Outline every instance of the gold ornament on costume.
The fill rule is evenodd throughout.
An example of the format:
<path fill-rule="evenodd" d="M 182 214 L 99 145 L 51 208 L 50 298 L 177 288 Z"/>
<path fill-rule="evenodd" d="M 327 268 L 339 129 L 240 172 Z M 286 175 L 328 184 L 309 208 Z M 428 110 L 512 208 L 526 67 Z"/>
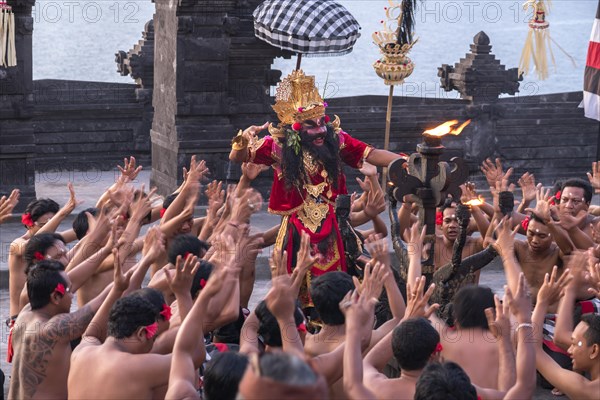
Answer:
<path fill-rule="evenodd" d="M 398 37 L 403 18 L 403 6 L 402 2 L 398 3 L 389 0 L 389 7 L 385 7 L 387 20 L 381 21 L 382 27 L 380 31 L 373 33 L 372 38 L 374 42 L 379 48 L 383 56 L 373 64 L 373 68 L 378 76 L 384 79 L 384 84 L 389 85 L 397 85 L 402 84 L 405 79 L 412 74 L 414 68 L 414 64 L 407 55 L 418 39 L 416 39 L 410 43 L 399 44 Z"/>
<path fill-rule="evenodd" d="M 326 217 L 328 213 L 329 209 L 328 205 L 324 203 L 318 203 L 311 198 L 305 201 L 302 209 L 298 211 L 298 217 L 305 227 L 309 229 L 311 232 L 315 233 L 320 226 L 322 222 Z"/>
<path fill-rule="evenodd" d="M 280 126 L 287 125 L 291 125 L 297 122 L 302 122 L 311 119 L 319 118 L 325 116 L 325 109 L 327 105 L 319 93 L 315 85 L 315 76 L 306 76 L 302 70 L 296 70 L 281 81 L 276 90 L 276 103 L 272 107 L 277 114 L 280 121 Z"/>

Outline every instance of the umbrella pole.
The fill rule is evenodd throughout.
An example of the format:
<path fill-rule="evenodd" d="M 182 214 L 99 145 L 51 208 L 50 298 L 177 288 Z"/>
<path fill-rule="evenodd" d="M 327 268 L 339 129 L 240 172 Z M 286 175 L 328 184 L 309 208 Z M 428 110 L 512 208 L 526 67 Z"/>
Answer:
<path fill-rule="evenodd" d="M 297 58 L 296 69 L 297 70 L 301 69 L 300 68 L 302 57 L 302 53 L 299 53 Z"/>
<path fill-rule="evenodd" d="M 384 140 L 384 150 L 389 150 L 389 145 L 391 125 L 392 106 L 393 102 L 393 97 L 394 85 L 390 85 L 390 89 L 388 97 L 387 111 L 386 116 L 386 124 Z M 386 194 L 387 167 L 383 167 L 382 182 L 381 186 Z"/>

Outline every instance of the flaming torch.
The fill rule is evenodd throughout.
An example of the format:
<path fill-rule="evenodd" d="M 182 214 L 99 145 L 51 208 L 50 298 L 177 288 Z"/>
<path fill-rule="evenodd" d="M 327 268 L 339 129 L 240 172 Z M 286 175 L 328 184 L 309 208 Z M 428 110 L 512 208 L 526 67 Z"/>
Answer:
<path fill-rule="evenodd" d="M 434 267 L 435 219 L 436 207 L 441 206 L 449 195 L 459 200 L 461 193 L 460 185 L 467 181 L 468 175 L 468 168 L 462 158 L 455 157 L 448 161 L 439 161 L 445 148 L 441 143 L 442 137 L 449 135 L 459 135 L 470 122 L 470 119 L 461 124 L 458 120 L 450 120 L 434 128 L 425 130 L 423 134 L 423 142 L 417 145 L 417 153 L 413 153 L 408 159 L 398 159 L 390 164 L 388 174 L 388 191 L 396 200 L 402 202 L 405 195 L 416 195 L 420 204 L 419 219 L 421 223 L 426 225 L 427 241 L 431 242 L 428 259 L 423 262 L 422 272 L 426 277 L 429 284 L 433 275 Z M 402 277 L 404 271 L 400 271 Z"/>

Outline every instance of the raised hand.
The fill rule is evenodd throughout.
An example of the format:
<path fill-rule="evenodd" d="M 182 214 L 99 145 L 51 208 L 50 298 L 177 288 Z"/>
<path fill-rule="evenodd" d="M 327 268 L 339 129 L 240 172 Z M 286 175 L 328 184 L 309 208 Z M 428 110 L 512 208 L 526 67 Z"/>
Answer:
<path fill-rule="evenodd" d="M 600 263 L 596 263 L 592 265 L 588 265 L 589 273 L 589 282 L 592 287 L 588 289 L 590 293 L 600 299 Z"/>
<path fill-rule="evenodd" d="M 528 204 L 529 203 L 536 199 L 537 192 L 534 175 L 528 172 L 526 172 L 519 178 L 518 183 L 521 188 L 522 192 L 522 196 L 523 200 L 522 201 Z"/>
<path fill-rule="evenodd" d="M 371 184 L 371 190 L 367 193 L 367 197 L 366 202 L 364 207 L 364 211 L 367 216 L 372 219 L 374 218 L 386 209 L 385 198 L 384 194 L 382 190 L 373 188 Z"/>
<path fill-rule="evenodd" d="M 269 169 L 269 166 L 260 164 L 257 164 L 249 162 L 244 162 L 241 167 L 243 175 L 247 178 L 252 181 L 252 180 L 256 179 L 259 174 Z"/>
<path fill-rule="evenodd" d="M 423 258 L 424 244 L 426 233 L 426 224 L 419 230 L 419 222 L 417 221 L 411 225 L 410 230 L 405 231 L 404 235 L 404 239 L 407 244 L 407 249 L 409 256 Z"/>
<path fill-rule="evenodd" d="M 66 215 L 70 215 L 77 206 L 83 203 L 83 201 L 79 201 L 77 200 L 73 185 L 70 181 L 67 185 L 70 195 L 69 199 L 65 205 L 63 207 L 61 211 Z"/>
<path fill-rule="evenodd" d="M 593 162 L 592 165 L 592 171 L 591 175 L 588 171 L 587 175 L 591 185 L 595 189 L 595 193 L 600 193 L 600 162 Z"/>
<path fill-rule="evenodd" d="M 520 226 L 517 226 L 513 229 L 511 229 L 511 218 L 507 217 L 504 217 L 497 226 L 495 230 L 497 237 L 496 239 L 491 238 L 487 238 L 488 241 L 501 256 L 502 258 L 507 257 L 514 253 L 514 247 L 515 237 L 518 230 Z"/>
<path fill-rule="evenodd" d="M 496 339 L 510 339 L 511 326 L 509 315 L 509 303 L 506 294 L 503 303 L 501 303 L 497 295 L 494 295 L 495 309 L 495 316 L 494 313 L 494 308 L 489 308 L 485 309 L 485 313 L 488 323 L 489 330 Z"/>
<path fill-rule="evenodd" d="M 165 244 L 165 238 L 162 232 L 159 227 L 155 226 L 148 230 L 144 239 L 143 244 L 143 253 L 145 257 L 147 257 L 150 262 L 153 263 L 157 261 L 161 255 L 165 254 L 166 249 Z"/>
<path fill-rule="evenodd" d="M 364 175 L 368 177 L 371 176 L 377 176 L 377 167 L 365 161 L 364 160 L 362 168 L 358 170 Z"/>
<path fill-rule="evenodd" d="M 374 308 L 378 299 L 368 298 L 359 294 L 357 289 L 349 291 L 340 302 L 339 305 L 340 310 L 345 316 L 346 329 L 357 329 L 365 325 L 372 317 L 374 313 Z"/>
<path fill-rule="evenodd" d="M 357 277 L 353 276 L 354 285 L 361 296 L 365 296 L 369 298 L 379 299 L 381 295 L 384 284 L 391 272 L 385 265 L 372 259 L 365 265 L 363 282 L 361 284 Z"/>
<path fill-rule="evenodd" d="M 530 289 L 523 273 L 521 271 L 519 278 L 517 292 L 513 295 L 509 287 L 505 285 L 505 303 L 507 303 L 511 311 L 515 316 L 519 323 L 527 323 L 531 321 L 531 315 L 532 305 Z"/>
<path fill-rule="evenodd" d="M 296 301 L 292 293 L 292 281 L 290 275 L 284 275 L 278 276 L 272 279 L 272 286 L 265 298 L 265 300 L 267 307 L 278 320 L 283 320 L 287 318 L 293 317 L 296 305 Z"/>
<path fill-rule="evenodd" d="M 259 192 L 253 189 L 245 189 L 242 193 L 233 200 L 232 211 L 232 218 L 239 222 L 245 223 L 249 221 L 251 215 L 261 209 L 263 201 L 262 197 Z"/>
<path fill-rule="evenodd" d="M 365 246 L 371 255 L 374 260 L 379 262 L 383 264 L 387 268 L 391 268 L 391 259 L 388 246 L 388 242 L 379 234 L 371 235 L 367 238 L 365 242 Z"/>
<path fill-rule="evenodd" d="M 480 198 L 476 192 L 475 185 L 475 183 L 471 182 L 466 182 L 465 184 L 461 185 L 460 184 L 461 192 L 461 203 L 465 203 L 471 200 L 476 200 Z"/>
<path fill-rule="evenodd" d="M 202 160 L 198 162 L 196 160 L 196 156 L 191 156 L 190 167 L 188 171 L 186 180 L 186 184 L 193 182 L 200 182 L 205 176 L 209 174 L 209 170 L 206 166 L 206 161 Z"/>
<path fill-rule="evenodd" d="M 141 221 L 151 212 L 152 208 L 150 199 L 157 189 L 153 188 L 146 196 L 144 193 L 144 185 L 142 184 L 139 191 L 139 195 L 136 198 L 131 205 L 131 219 L 137 221 Z"/>
<path fill-rule="evenodd" d="M 287 266 L 287 260 L 288 258 L 287 251 L 282 251 L 274 250 L 271 257 L 269 261 L 272 279 L 281 276 L 288 275 Z"/>
<path fill-rule="evenodd" d="M 296 298 L 301 286 L 304 281 L 306 274 L 317 260 L 319 258 L 313 253 L 310 241 L 310 237 L 306 232 L 302 232 L 300 244 L 300 248 L 296 256 L 296 265 L 292 273 L 293 288 Z M 287 267 L 286 272 L 287 274 Z"/>
<path fill-rule="evenodd" d="M 417 278 L 414 284 L 407 283 L 407 305 L 403 320 L 414 318 L 423 317 L 427 318 L 439 308 L 439 304 L 435 303 L 430 306 L 428 304 L 430 298 L 434 292 L 435 288 L 435 284 L 432 283 L 426 292 L 424 294 L 425 283 L 426 285 L 426 278 L 423 276 Z"/>
<path fill-rule="evenodd" d="M 260 126 L 258 126 L 254 125 L 247 128 L 242 132 L 242 136 L 251 143 L 256 140 L 256 138 L 257 134 L 266 129 L 269 127 L 269 122 L 266 122 L 266 123 Z"/>
<path fill-rule="evenodd" d="M 190 292 L 196 272 L 200 266 L 199 260 L 197 256 L 190 254 L 184 260 L 181 255 L 177 256 L 174 274 L 170 269 L 165 267 L 164 270 L 166 280 L 173 293 L 178 294 L 186 294 Z"/>
<path fill-rule="evenodd" d="M 556 303 L 562 296 L 567 285 L 573 278 L 568 269 L 566 269 L 558 279 L 558 270 L 557 266 L 554 266 L 551 274 L 545 273 L 544 281 L 537 294 L 537 302 L 539 303 L 543 302 L 548 305 Z"/>
<path fill-rule="evenodd" d="M 488 157 L 482 164 L 480 168 L 486 178 L 488 185 L 492 188 L 496 188 L 496 182 L 500 181 L 504 175 L 501 162 L 499 158 L 496 158 L 494 164 Z"/>
<path fill-rule="evenodd" d="M 587 211 L 582 210 L 575 216 L 571 215 L 568 211 L 566 212 L 560 213 L 560 219 L 559 223 L 562 228 L 568 231 L 572 229 L 581 225 L 587 217 L 588 215 Z"/>
<path fill-rule="evenodd" d="M 15 207 L 19 201 L 20 193 L 19 189 L 13 189 L 9 197 L 3 196 L 0 199 L 0 225 L 12 216 L 12 212 Z"/>
<path fill-rule="evenodd" d="M 121 293 L 126 291 L 129 286 L 130 280 L 133 273 L 135 269 L 131 269 L 123 274 L 122 261 L 119 255 L 119 251 L 117 247 L 114 247 L 112 251 L 114 262 L 114 266 L 113 277 L 115 289 Z"/>
<path fill-rule="evenodd" d="M 139 173 L 142 169 L 142 166 L 136 166 L 136 161 L 135 157 L 131 156 L 130 158 L 124 158 L 124 166 L 117 165 L 117 167 L 120 171 L 123 184 L 124 183 L 134 181 L 137 177 Z"/>
<path fill-rule="evenodd" d="M 550 197 L 550 189 L 545 189 L 539 184 L 536 189 L 536 206 L 534 209 L 530 208 L 526 208 L 524 212 L 530 212 L 534 213 L 537 217 L 541 219 L 546 223 L 550 222 L 552 218 L 551 214 L 552 208 L 549 201 Z"/>
<path fill-rule="evenodd" d="M 250 226 L 247 224 L 241 224 L 238 229 L 240 236 L 237 241 L 235 249 L 236 253 L 233 265 L 232 266 L 237 272 L 241 272 L 241 269 L 246 265 L 249 260 L 254 261 L 259 253 L 262 251 L 263 239 L 263 233 L 258 233 L 250 236 Z"/>

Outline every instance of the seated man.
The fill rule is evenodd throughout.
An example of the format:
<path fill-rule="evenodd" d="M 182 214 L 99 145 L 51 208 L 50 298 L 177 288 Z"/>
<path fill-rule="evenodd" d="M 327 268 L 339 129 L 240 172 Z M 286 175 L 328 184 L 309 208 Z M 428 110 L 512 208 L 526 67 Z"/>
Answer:
<path fill-rule="evenodd" d="M 490 288 L 478 286 L 466 286 L 459 290 L 452 302 L 456 326 L 456 331 L 449 330 L 445 323 L 434 315 L 431 318 L 434 326 L 440 335 L 443 348 L 442 357 L 446 360 L 456 362 L 467 372 L 474 384 L 483 387 L 496 389 L 499 385 L 497 381 L 499 361 L 496 342 L 490 339 L 488 323 L 485 312 L 486 308 L 494 307 L 494 296 Z M 486 368 L 481 368 L 481 360 L 485 360 Z"/>
<path fill-rule="evenodd" d="M 81 336 L 108 293 L 107 289 L 84 307 L 71 314 L 72 288 L 70 277 L 64 272 L 64 265 L 54 260 L 43 260 L 31 267 L 27 276 L 27 288 L 30 304 L 21 311 L 9 336 L 9 355 L 11 346 L 14 350 L 13 366 L 9 389 L 9 399 L 67 398 L 67 378 L 69 371 L 71 350 L 70 341 Z"/>
<path fill-rule="evenodd" d="M 549 305 L 563 290 L 568 281 L 564 276 L 557 280 L 557 275 L 555 271 L 550 277 L 546 277 L 544 283 L 538 293 L 536 306 L 533 315 L 534 336 L 533 340 L 536 346 L 536 366 L 539 372 L 558 390 L 573 399 L 597 399 L 600 392 L 600 315 L 594 314 L 584 314 L 582 319 L 572 332 L 570 345 L 568 352 L 572 359 L 573 371 L 565 370 L 549 356 L 542 348 L 543 338 L 543 332 L 541 328 Z"/>
<path fill-rule="evenodd" d="M 158 328 L 156 308 L 148 301 L 141 296 L 127 296 L 118 300 L 112 307 L 108 316 L 108 338 L 102 343 L 103 321 L 98 321 L 94 328 L 87 331 L 72 357 L 72 366 L 69 376 L 69 398 L 78 399 L 92 399 L 103 398 L 108 399 L 141 398 L 151 399 L 155 389 L 168 384 L 169 372 L 171 364 L 171 354 L 150 354 Z M 201 352 L 193 355 L 194 367 L 198 368 L 204 360 L 205 354 Z M 96 366 L 90 369 L 90 365 Z"/>
<path fill-rule="evenodd" d="M 364 384 L 377 398 L 412 399 L 415 392 L 415 385 L 426 365 L 431 361 L 435 359 L 440 350 L 440 336 L 427 319 L 420 318 L 406 320 L 399 325 L 382 340 L 368 353 L 363 362 L 364 374 Z M 389 379 L 381 372 L 393 354 L 401 370 L 401 376 L 396 379 Z"/>
<path fill-rule="evenodd" d="M 416 400 L 445 400 L 449 398 L 460 400 L 478 400 L 477 393 L 468 376 L 462 368 L 457 364 L 453 362 L 446 362 L 442 364 L 434 363 L 427 366 L 424 370 L 416 384 L 416 388 L 414 398 Z"/>

